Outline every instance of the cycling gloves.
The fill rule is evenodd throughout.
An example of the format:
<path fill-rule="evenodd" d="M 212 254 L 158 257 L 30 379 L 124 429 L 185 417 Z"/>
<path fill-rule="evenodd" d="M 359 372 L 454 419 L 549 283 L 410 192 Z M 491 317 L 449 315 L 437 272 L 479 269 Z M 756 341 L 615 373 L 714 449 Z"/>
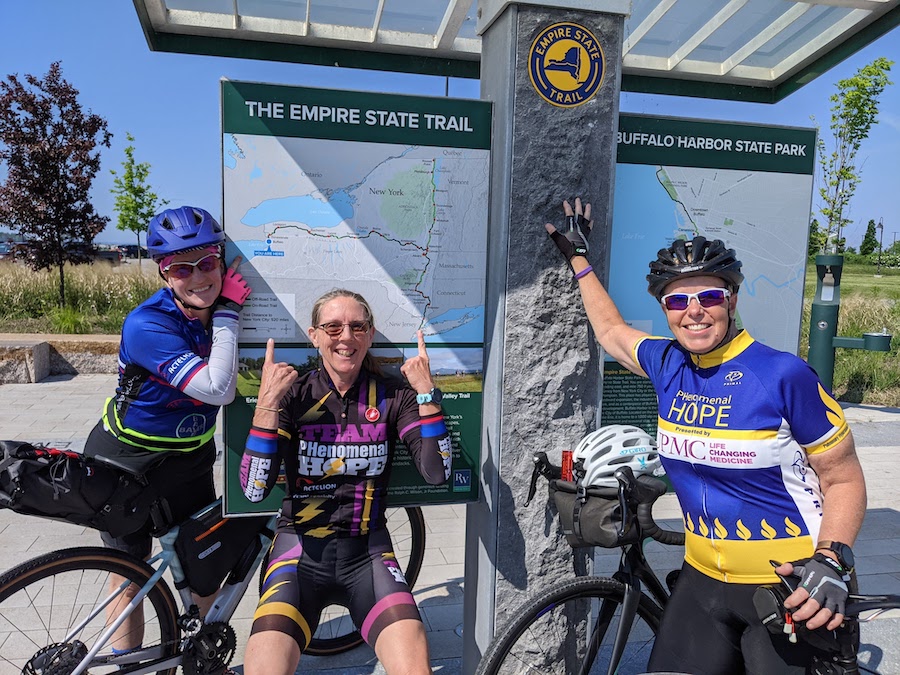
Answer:
<path fill-rule="evenodd" d="M 592 222 L 579 215 L 566 216 L 566 232 L 555 231 L 549 235 L 569 263 L 574 256 L 585 256 L 589 249 L 587 238 L 591 230 Z"/>
<path fill-rule="evenodd" d="M 810 558 L 804 559 L 793 562 L 794 574 L 800 577 L 800 586 L 809 592 L 810 598 L 815 600 L 823 607 L 837 614 L 844 614 L 846 601 L 849 593 L 847 583 L 850 578 L 849 572 L 845 571 L 837 561 L 820 553 L 816 553 Z"/>

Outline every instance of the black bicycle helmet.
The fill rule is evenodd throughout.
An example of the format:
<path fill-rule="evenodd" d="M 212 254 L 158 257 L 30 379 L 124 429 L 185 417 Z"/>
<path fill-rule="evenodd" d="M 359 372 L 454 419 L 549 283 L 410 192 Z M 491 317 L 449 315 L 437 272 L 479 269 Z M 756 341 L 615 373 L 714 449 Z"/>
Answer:
<path fill-rule="evenodd" d="M 732 292 L 737 292 L 744 278 L 741 272 L 741 262 L 737 260 L 735 250 L 731 248 L 727 248 L 722 240 L 716 239 L 711 241 L 702 236 L 695 236 L 692 241 L 677 238 L 668 249 L 659 249 L 656 261 L 650 262 L 650 272 L 647 276 L 649 294 L 660 300 L 666 288 L 673 280 L 699 276 L 713 276 L 723 279 Z"/>

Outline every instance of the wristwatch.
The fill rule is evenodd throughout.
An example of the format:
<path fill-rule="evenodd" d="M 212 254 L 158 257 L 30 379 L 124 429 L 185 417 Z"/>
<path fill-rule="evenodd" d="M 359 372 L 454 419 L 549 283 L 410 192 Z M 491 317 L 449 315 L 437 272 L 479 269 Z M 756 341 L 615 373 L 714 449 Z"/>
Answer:
<path fill-rule="evenodd" d="M 431 403 L 440 404 L 443 397 L 443 392 L 437 387 L 431 389 L 428 393 L 421 393 L 417 394 L 416 399 L 417 403 L 420 405 Z"/>
<path fill-rule="evenodd" d="M 831 550 L 837 557 L 838 561 L 843 569 L 847 572 L 853 571 L 855 564 L 855 559 L 851 547 L 844 543 L 835 541 L 825 540 L 817 543 L 816 551 L 823 550 Z"/>

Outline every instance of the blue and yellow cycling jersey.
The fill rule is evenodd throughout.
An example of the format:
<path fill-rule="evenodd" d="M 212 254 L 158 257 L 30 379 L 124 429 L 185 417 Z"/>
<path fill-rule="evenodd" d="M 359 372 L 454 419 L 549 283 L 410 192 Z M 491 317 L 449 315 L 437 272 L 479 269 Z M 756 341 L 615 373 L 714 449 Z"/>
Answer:
<path fill-rule="evenodd" d="M 811 556 L 822 519 L 822 495 L 818 478 L 808 463 L 808 456 L 831 449 L 850 433 L 840 406 L 824 388 L 814 371 L 798 357 L 760 344 L 744 331 L 728 344 L 705 355 L 690 354 L 672 339 L 644 338 L 635 345 L 635 357 L 658 393 L 658 440 L 660 456 L 683 510 L 686 535 L 686 562 L 712 578 L 734 583 L 767 583 L 775 580 L 769 560 L 784 562 Z"/>
<path fill-rule="evenodd" d="M 212 334 L 201 320 L 188 318 L 176 304 L 171 289 L 162 288 L 128 315 L 123 325 L 119 356 L 120 379 L 116 397 L 108 402 L 104 417 L 104 424 L 116 437 L 130 445 L 152 450 L 188 451 L 196 449 L 212 438 L 219 406 L 204 403 L 182 392 L 195 374 L 205 366 L 212 347 Z"/>

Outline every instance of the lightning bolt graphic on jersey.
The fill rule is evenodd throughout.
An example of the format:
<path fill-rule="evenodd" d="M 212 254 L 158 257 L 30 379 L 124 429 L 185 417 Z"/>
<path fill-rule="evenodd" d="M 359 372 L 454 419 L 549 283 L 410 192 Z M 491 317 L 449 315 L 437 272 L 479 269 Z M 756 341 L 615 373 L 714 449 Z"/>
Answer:
<path fill-rule="evenodd" d="M 333 393 L 329 391 L 306 412 L 299 420 L 297 424 L 298 427 L 306 423 L 310 423 L 316 421 L 326 412 L 323 408 L 323 405 L 328 398 Z"/>
<path fill-rule="evenodd" d="M 303 508 L 294 514 L 294 523 L 301 524 L 310 520 L 326 512 L 319 508 L 328 498 L 317 497 L 304 500 L 303 504 Z"/>

